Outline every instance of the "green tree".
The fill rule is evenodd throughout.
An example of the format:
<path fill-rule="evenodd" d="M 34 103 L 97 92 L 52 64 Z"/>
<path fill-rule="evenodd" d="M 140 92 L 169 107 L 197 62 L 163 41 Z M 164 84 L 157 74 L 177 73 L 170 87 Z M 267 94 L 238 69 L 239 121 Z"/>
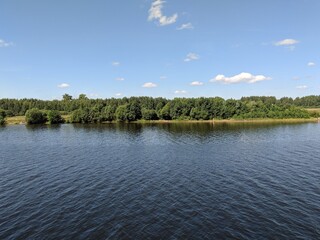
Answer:
<path fill-rule="evenodd" d="M 170 115 L 170 102 L 168 103 L 160 110 L 159 117 L 162 119 L 166 120 L 170 120 L 172 119 Z"/>
<path fill-rule="evenodd" d="M 208 120 L 209 118 L 209 113 L 206 111 L 196 107 L 197 108 L 192 108 L 191 113 L 190 111 L 190 116 L 192 119 L 199 120 Z"/>
<path fill-rule="evenodd" d="M 157 120 L 158 118 L 156 111 L 152 109 L 144 109 L 146 108 L 142 109 L 142 119 L 147 120 Z"/>
<path fill-rule="evenodd" d="M 109 105 L 102 109 L 102 115 L 103 121 L 112 121 L 116 119 L 116 115 L 115 114 L 116 110 L 116 106 L 114 105 Z"/>
<path fill-rule="evenodd" d="M 225 100 L 223 98 L 219 97 L 214 97 L 216 98 L 211 98 L 209 110 L 210 118 L 222 118 L 223 116 L 223 111 Z"/>
<path fill-rule="evenodd" d="M 71 122 L 74 123 L 91 123 L 93 122 L 91 112 L 90 114 L 90 109 L 86 108 L 81 108 L 72 112 L 70 119 Z"/>
<path fill-rule="evenodd" d="M 51 110 L 47 111 L 47 119 L 50 125 L 51 124 L 56 124 L 63 123 L 64 121 L 64 120 L 61 115 L 59 111 L 55 110 Z"/>
<path fill-rule="evenodd" d="M 117 106 L 119 107 L 116 109 L 115 115 L 117 120 L 120 121 L 127 121 L 127 108 L 128 110 L 127 106 L 129 105 L 126 104 L 124 105 Z"/>
<path fill-rule="evenodd" d="M 170 115 L 172 119 L 188 119 L 190 115 L 191 108 L 193 107 L 193 102 L 191 99 L 181 98 L 176 98 L 172 100 L 170 104 Z"/>
<path fill-rule="evenodd" d="M 68 94 L 64 94 L 63 96 L 63 100 L 66 101 L 71 101 L 72 100 L 72 96 Z"/>
<path fill-rule="evenodd" d="M 78 98 L 80 100 L 88 100 L 88 96 L 87 98 L 86 94 L 80 94 Z"/>
<path fill-rule="evenodd" d="M 140 106 L 136 100 L 132 102 L 127 105 L 127 120 L 130 121 L 135 121 L 141 119 L 141 110 Z"/>
<path fill-rule="evenodd" d="M 42 111 L 36 108 L 34 108 L 29 110 L 28 110 L 25 115 L 25 117 L 27 124 L 41 124 L 46 123 L 47 119 L 46 114 Z"/>
<path fill-rule="evenodd" d="M 229 99 L 224 102 L 223 115 L 222 115 L 224 119 L 228 119 L 233 117 L 236 114 L 237 110 L 237 100 L 231 99 Z"/>

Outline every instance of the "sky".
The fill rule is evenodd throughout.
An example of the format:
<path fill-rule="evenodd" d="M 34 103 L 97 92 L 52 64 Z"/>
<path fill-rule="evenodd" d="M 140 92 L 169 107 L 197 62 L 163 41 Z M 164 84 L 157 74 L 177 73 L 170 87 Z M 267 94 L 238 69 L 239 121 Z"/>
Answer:
<path fill-rule="evenodd" d="M 67 93 L 75 97 L 82 93 L 91 98 L 101 98 L 145 96 L 173 98 L 178 97 L 207 97 L 240 98 L 244 96 L 257 96 L 296 97 L 320 94 L 320 0 L 314 0 L 140 0 L 0 0 L 0 98 L 22 98 L 61 99 L 62 95 Z"/>

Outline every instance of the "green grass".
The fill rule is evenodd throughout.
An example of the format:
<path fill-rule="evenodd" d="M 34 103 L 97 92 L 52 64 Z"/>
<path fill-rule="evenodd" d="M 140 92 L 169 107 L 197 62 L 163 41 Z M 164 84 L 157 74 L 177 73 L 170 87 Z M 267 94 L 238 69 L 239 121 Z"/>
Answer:
<path fill-rule="evenodd" d="M 9 125 L 13 125 L 26 124 L 25 117 L 26 116 L 15 116 L 13 117 L 7 117 L 6 120 L 6 124 Z M 67 123 L 70 119 L 70 115 L 62 115 L 62 117 Z"/>
<path fill-rule="evenodd" d="M 145 120 L 139 120 L 134 122 L 137 123 L 213 123 L 211 122 L 218 123 L 257 123 L 270 122 L 287 123 L 292 122 L 290 123 L 299 122 L 316 122 L 318 118 L 302 119 L 273 119 L 264 118 L 260 119 L 230 119 L 198 120 L 150 120 L 152 121 Z M 14 117 L 7 117 L 6 119 L 6 123 L 7 125 L 11 125 L 26 124 L 25 117 L 26 116 L 16 116 Z M 68 123 L 70 119 L 70 115 L 62 115 L 63 119 Z M 318 109 L 308 109 L 308 111 L 315 111 L 320 114 L 320 108 Z M 110 122 L 105 122 L 108 123 Z"/>
<path fill-rule="evenodd" d="M 305 109 L 309 112 L 315 112 L 320 113 L 320 108 L 307 108 Z"/>
<path fill-rule="evenodd" d="M 25 117 L 26 116 L 15 116 L 13 117 L 7 117 L 6 120 L 6 124 L 10 125 L 25 124 L 26 124 Z"/>

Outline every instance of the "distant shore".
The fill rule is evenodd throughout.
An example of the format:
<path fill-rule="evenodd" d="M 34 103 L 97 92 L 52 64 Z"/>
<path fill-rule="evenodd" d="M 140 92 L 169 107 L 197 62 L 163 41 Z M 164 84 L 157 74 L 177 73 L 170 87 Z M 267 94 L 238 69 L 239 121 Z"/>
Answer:
<path fill-rule="evenodd" d="M 320 119 L 316 118 L 302 119 L 299 118 L 295 119 L 275 119 L 263 118 L 261 119 L 222 119 L 200 120 L 149 120 L 141 120 L 130 122 L 133 123 L 160 123 L 158 124 L 165 123 L 214 123 L 212 124 L 218 123 L 216 124 L 223 123 L 231 123 L 229 124 L 236 123 L 288 123 L 319 122 L 320 120 Z M 14 117 L 8 117 L 6 120 L 6 125 L 26 125 L 25 116 L 16 116 Z M 69 118 L 69 115 L 64 115 L 63 117 L 67 122 Z M 101 124 L 115 123 L 117 122 L 104 122 Z"/>

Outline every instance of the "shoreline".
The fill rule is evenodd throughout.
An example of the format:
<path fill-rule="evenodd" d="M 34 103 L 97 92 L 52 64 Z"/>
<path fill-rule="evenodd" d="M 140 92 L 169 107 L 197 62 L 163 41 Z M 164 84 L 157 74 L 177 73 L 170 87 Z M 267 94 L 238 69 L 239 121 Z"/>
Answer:
<path fill-rule="evenodd" d="M 224 124 L 247 123 L 310 123 L 314 122 L 315 123 L 320 122 L 320 119 L 318 118 L 300 119 L 302 118 L 278 119 L 263 118 L 261 119 L 223 119 L 201 120 L 141 120 L 130 122 L 122 122 L 124 123 L 147 124 L 175 124 L 198 123 L 203 123 L 220 124 L 224 123 Z M 18 116 L 14 117 L 8 117 L 6 120 L 6 124 L 4 125 L 26 125 L 25 118 L 24 116 Z M 116 121 L 111 121 L 113 122 L 103 122 L 100 124 L 120 123 Z M 64 119 L 68 119 L 68 116 L 63 116 Z M 71 124 L 69 123 L 64 123 L 67 124 Z"/>

